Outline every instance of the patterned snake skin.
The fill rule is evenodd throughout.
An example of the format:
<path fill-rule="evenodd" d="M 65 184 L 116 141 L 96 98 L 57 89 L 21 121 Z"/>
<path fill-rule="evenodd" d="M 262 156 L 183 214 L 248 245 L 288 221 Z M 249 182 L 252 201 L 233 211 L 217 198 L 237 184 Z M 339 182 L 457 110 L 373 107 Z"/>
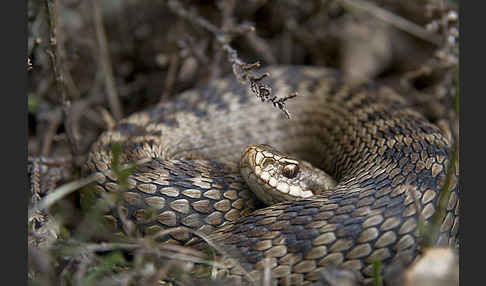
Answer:
<path fill-rule="evenodd" d="M 128 180 L 129 190 L 123 194 L 124 202 L 122 209 L 146 235 L 169 227 L 184 226 L 206 233 L 237 257 L 238 264 L 228 259 L 228 275 L 239 276 L 246 270 L 256 279 L 264 265 L 280 284 L 305 285 L 321 279 L 320 270 L 332 264 L 353 270 L 368 278 L 373 274 L 372 261 L 379 260 L 386 264 L 403 252 L 415 257 L 418 252 L 418 216 L 429 219 L 435 211 L 439 193 L 445 182 L 451 138 L 406 105 L 406 101 L 389 88 L 373 86 L 350 88 L 341 81 L 339 72 L 322 68 L 300 67 L 276 67 L 265 70 L 271 74 L 268 82 L 277 96 L 283 97 L 296 90 L 300 95 L 286 103 L 293 118 L 286 119 L 283 112 L 247 93 L 245 88 L 232 77 L 209 82 L 206 86 L 177 95 L 174 99 L 133 115 L 122 121 L 112 130 L 105 132 L 93 146 L 87 164 L 89 171 L 97 172 L 97 189 L 101 192 L 117 190 L 116 178 L 109 169 L 111 158 L 111 142 L 121 142 L 123 147 L 122 161 L 153 158 L 150 162 L 139 167 Z M 268 144 L 322 169 L 335 178 L 338 186 L 315 197 L 264 207 L 251 192 L 240 175 L 237 162 L 248 144 Z M 459 225 L 459 205 L 458 172 L 455 173 L 450 187 L 452 191 L 440 229 L 439 244 L 454 244 Z M 192 242 L 198 240 L 191 234 L 182 231 L 171 234 L 171 242 Z M 115 225 L 120 223 L 114 216 L 106 215 L 107 220 Z"/>

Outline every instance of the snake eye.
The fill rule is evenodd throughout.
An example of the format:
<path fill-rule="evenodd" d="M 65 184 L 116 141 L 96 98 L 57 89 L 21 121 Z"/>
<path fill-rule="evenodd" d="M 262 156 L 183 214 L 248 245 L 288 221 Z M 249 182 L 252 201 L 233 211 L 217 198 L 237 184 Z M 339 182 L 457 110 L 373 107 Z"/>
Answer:
<path fill-rule="evenodd" d="M 287 164 L 283 167 L 282 172 L 283 170 L 283 175 L 288 178 L 293 178 L 298 174 L 299 170 L 299 166 L 295 164 Z"/>

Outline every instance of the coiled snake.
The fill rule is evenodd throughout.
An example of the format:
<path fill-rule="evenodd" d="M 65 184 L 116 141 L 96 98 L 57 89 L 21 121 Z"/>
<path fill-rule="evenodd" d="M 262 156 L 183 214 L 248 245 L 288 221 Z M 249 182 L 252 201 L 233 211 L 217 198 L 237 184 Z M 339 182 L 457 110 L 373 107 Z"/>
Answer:
<path fill-rule="evenodd" d="M 124 161 L 153 158 L 150 162 L 139 167 L 128 180 L 129 190 L 123 194 L 124 202 L 123 210 L 146 235 L 179 224 L 208 234 L 237 257 L 240 265 L 252 274 L 268 266 L 273 277 L 282 283 L 307 284 L 320 279 L 319 272 L 327 265 L 336 264 L 369 277 L 373 274 L 372 261 L 380 260 L 387 264 L 400 253 L 417 254 L 417 217 L 430 218 L 435 211 L 437 199 L 445 181 L 451 139 L 417 112 L 408 107 L 404 99 L 390 88 L 374 86 L 349 87 L 340 80 L 339 72 L 322 68 L 302 67 L 275 67 L 268 69 L 274 94 L 281 97 L 297 90 L 299 96 L 287 102 L 292 119 L 270 105 L 262 103 L 232 77 L 210 81 L 206 86 L 179 94 L 174 99 L 130 116 L 102 135 L 92 148 L 87 164 L 90 171 L 104 171 L 97 176 L 97 189 L 101 192 L 117 189 L 116 179 L 109 170 L 112 142 L 121 142 L 124 150 L 121 157 Z M 239 161 L 242 153 L 249 144 L 269 144 L 281 152 L 292 155 L 292 160 L 305 160 L 330 174 L 338 183 L 325 190 L 314 184 L 315 197 L 305 193 L 305 198 L 264 207 L 251 192 L 239 171 Z M 457 171 L 450 187 L 452 191 L 440 230 L 439 243 L 453 243 L 459 227 L 459 196 Z M 171 233 L 171 241 L 192 243 L 196 238 L 186 232 Z M 241 276 L 242 268 L 230 266 L 229 275 Z M 302 170 L 292 165 L 288 171 L 291 177 Z M 108 214 L 105 218 L 115 224 L 120 222 Z M 256 182 L 265 183 L 261 178 Z"/>

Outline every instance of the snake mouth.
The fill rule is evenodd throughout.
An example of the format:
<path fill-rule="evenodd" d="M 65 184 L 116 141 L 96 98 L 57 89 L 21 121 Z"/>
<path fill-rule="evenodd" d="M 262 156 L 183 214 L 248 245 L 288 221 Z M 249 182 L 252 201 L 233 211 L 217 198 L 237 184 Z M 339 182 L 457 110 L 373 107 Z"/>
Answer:
<path fill-rule="evenodd" d="M 336 184 L 333 178 L 320 169 L 314 167 L 309 163 L 305 161 L 297 160 L 283 153 L 268 145 L 261 144 L 259 145 L 249 145 L 244 151 L 240 161 L 240 172 L 252 191 L 255 193 L 258 198 L 267 204 L 273 204 L 286 201 L 294 201 L 300 199 L 309 198 L 322 192 L 333 188 Z"/>

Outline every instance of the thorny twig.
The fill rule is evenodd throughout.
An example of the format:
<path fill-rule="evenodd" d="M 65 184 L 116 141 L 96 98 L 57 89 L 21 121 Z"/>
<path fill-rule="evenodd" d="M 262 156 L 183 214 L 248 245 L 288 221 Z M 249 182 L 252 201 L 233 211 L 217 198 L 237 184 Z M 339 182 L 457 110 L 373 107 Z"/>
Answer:
<path fill-rule="evenodd" d="M 250 71 L 261 66 L 258 62 L 250 64 L 243 61 L 239 58 L 236 50 L 229 45 L 233 34 L 245 33 L 250 31 L 254 31 L 254 27 L 247 25 L 234 27 L 232 21 L 228 15 L 231 15 L 233 7 L 232 1 L 226 3 L 223 7 L 223 15 L 227 15 L 223 19 L 223 28 L 220 29 L 205 19 L 202 18 L 193 11 L 189 12 L 176 0 L 168 1 L 168 7 L 178 15 L 197 25 L 202 27 L 213 34 L 217 42 L 222 46 L 222 50 L 226 52 L 228 60 L 232 65 L 232 70 L 238 81 L 249 86 L 248 90 L 256 96 L 263 102 L 270 102 L 276 107 L 283 111 L 287 118 L 290 118 L 290 114 L 285 105 L 286 101 L 297 96 L 297 93 L 293 93 L 283 98 L 279 98 L 272 93 L 272 88 L 261 81 L 266 77 L 270 74 L 256 75 Z"/>
<path fill-rule="evenodd" d="M 228 45 L 223 45 L 223 49 L 227 51 L 228 55 L 228 59 L 232 64 L 233 72 L 237 78 L 241 82 L 245 82 L 249 85 L 249 90 L 263 102 L 270 102 L 276 107 L 280 109 L 285 113 L 286 117 L 290 119 L 290 114 L 285 105 L 286 101 L 299 95 L 295 92 L 283 98 L 279 98 L 272 93 L 272 88 L 261 81 L 265 78 L 269 76 L 269 73 L 265 73 L 261 75 L 257 76 L 250 72 L 250 70 L 258 67 L 261 65 L 257 62 L 252 64 L 248 64 L 240 60 L 237 56 L 237 52 Z"/>

